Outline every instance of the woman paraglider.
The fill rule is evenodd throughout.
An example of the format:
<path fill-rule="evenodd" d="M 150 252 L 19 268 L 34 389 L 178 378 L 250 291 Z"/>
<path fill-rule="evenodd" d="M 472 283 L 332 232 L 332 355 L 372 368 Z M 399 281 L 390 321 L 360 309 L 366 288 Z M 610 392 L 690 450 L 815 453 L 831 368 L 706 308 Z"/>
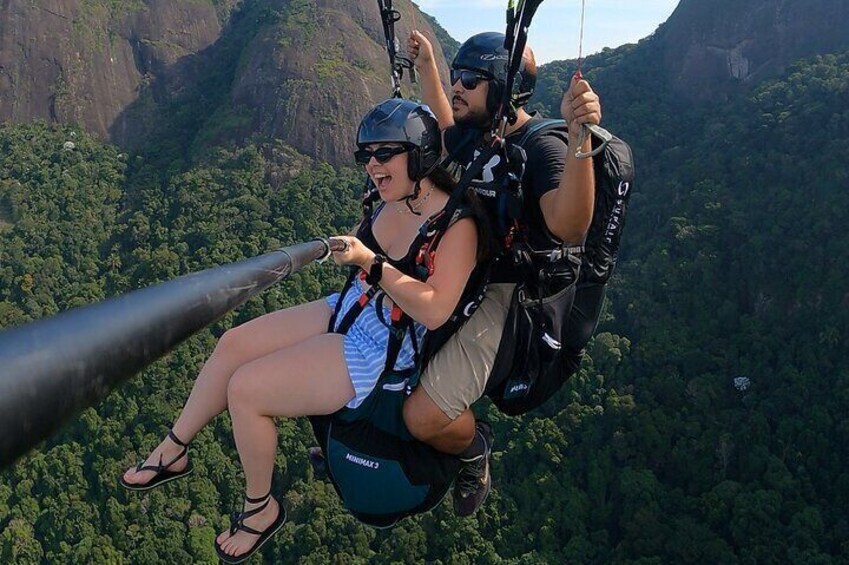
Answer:
<path fill-rule="evenodd" d="M 337 263 L 354 267 L 343 292 L 310 303 L 264 315 L 224 333 L 201 371 L 183 410 L 166 437 L 143 462 L 128 470 L 119 481 L 128 490 L 148 490 L 191 473 L 187 445 L 205 425 L 226 408 L 231 415 L 235 440 L 246 481 L 245 504 L 228 531 L 221 533 L 214 542 L 220 558 L 229 564 L 245 561 L 279 530 L 286 518 L 285 508 L 270 494 L 278 436 L 273 418 L 310 416 L 329 461 L 335 452 L 353 467 L 371 472 L 398 471 L 393 465 L 373 461 L 363 449 L 341 449 L 333 436 L 333 414 L 352 414 L 375 403 L 376 384 L 387 375 L 404 379 L 381 385 L 380 390 L 409 390 L 414 384 L 424 334 L 443 325 L 456 309 L 479 260 L 484 236 L 466 204 L 460 205 L 440 235 L 439 255 L 420 253 L 428 222 L 444 213 L 454 187 L 453 178 L 439 166 L 442 148 L 438 122 L 428 108 L 406 100 L 390 99 L 372 108 L 358 128 L 356 162 L 364 167 L 379 194 L 380 204 L 364 218 L 354 236 L 341 236 L 345 249 L 332 254 Z M 445 491 L 424 493 L 415 476 L 384 503 L 405 501 L 400 516 L 430 509 Z M 385 506 L 357 507 L 358 492 L 369 489 L 358 478 L 330 472 L 345 504 L 368 518 L 391 508 Z M 391 482 L 396 475 L 375 477 L 382 485 Z M 373 522 L 378 525 L 391 525 L 397 517 Z M 451 471 L 450 461 L 442 468 L 447 478 Z"/>

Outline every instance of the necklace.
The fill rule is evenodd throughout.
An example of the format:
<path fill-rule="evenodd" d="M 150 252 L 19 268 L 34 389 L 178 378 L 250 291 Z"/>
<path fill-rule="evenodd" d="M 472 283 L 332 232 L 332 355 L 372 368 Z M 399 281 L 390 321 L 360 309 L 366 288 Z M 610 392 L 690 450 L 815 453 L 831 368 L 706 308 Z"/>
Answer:
<path fill-rule="evenodd" d="M 426 193 L 415 202 L 408 205 L 410 201 L 408 200 L 403 203 L 395 202 L 394 205 L 395 210 L 400 214 L 404 214 L 411 213 L 418 214 L 427 200 L 428 200 L 433 190 L 431 186 Z"/>

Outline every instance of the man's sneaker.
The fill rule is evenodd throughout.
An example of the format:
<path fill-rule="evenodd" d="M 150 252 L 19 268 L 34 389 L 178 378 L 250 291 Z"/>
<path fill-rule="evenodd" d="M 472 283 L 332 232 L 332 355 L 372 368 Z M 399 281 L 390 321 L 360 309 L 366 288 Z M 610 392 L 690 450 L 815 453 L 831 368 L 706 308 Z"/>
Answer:
<path fill-rule="evenodd" d="M 470 516 L 483 505 L 491 489 L 490 463 L 491 451 L 493 443 L 493 434 L 489 423 L 478 421 L 476 425 L 476 432 L 482 436 L 485 444 L 484 453 L 471 459 L 461 459 L 461 464 L 455 484 L 453 495 L 455 513 L 462 517 Z"/>

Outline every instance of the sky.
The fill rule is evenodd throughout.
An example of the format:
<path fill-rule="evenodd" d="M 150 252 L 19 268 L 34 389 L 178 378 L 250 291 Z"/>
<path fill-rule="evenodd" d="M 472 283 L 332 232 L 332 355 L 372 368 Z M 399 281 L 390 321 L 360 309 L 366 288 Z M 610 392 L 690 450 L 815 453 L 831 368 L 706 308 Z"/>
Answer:
<path fill-rule="evenodd" d="M 601 51 L 605 47 L 615 47 L 628 43 L 634 43 L 650 34 L 672 14 L 679 0 L 586 0 L 583 52 L 584 56 Z M 578 57 L 581 4 L 581 0 L 545 0 L 539 8 L 532 22 L 529 34 L 529 44 L 534 50 L 538 65 L 554 60 L 573 59 Z M 504 31 L 507 0 L 414 0 L 423 11 L 435 17 L 453 38 L 461 42 L 476 33 L 487 31 Z"/>

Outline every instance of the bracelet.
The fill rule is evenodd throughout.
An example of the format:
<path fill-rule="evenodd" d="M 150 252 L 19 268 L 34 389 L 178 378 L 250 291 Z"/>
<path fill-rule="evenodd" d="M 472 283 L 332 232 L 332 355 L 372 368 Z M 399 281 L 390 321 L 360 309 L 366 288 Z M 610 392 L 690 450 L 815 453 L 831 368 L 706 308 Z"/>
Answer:
<path fill-rule="evenodd" d="M 365 278 L 366 283 L 372 286 L 377 285 L 381 280 L 383 272 L 383 265 L 387 259 L 384 255 L 376 254 L 374 258 L 371 266 Z"/>

